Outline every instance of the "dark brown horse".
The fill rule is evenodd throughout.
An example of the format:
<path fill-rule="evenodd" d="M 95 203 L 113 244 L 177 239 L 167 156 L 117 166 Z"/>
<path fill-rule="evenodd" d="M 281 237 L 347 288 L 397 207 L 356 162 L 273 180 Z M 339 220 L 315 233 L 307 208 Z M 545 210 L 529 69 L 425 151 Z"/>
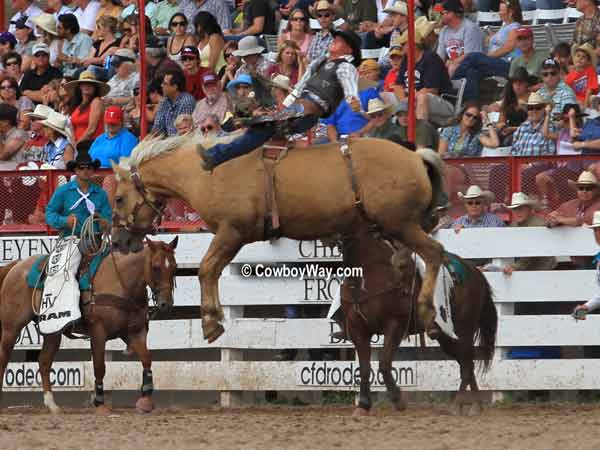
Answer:
<path fill-rule="evenodd" d="M 153 389 L 150 353 L 146 345 L 149 311 L 147 287 L 151 288 L 156 303 L 160 311 L 168 311 L 173 304 L 174 279 L 176 272 L 176 263 L 174 253 L 178 241 L 177 237 L 170 243 L 148 241 L 142 252 L 136 254 L 107 256 L 100 265 L 93 281 L 93 295 L 88 303 L 82 300 L 82 319 L 74 331 L 90 336 L 95 378 L 95 393 L 93 401 L 98 415 L 107 415 L 111 412 L 104 403 L 103 390 L 103 380 L 105 373 L 105 342 L 119 337 L 127 344 L 129 349 L 138 355 L 143 365 L 143 380 L 140 399 L 136 403 L 139 412 L 149 412 L 153 410 L 152 393 Z M 31 257 L 25 260 L 16 262 L 0 270 L 0 396 L 4 374 L 16 341 L 23 327 L 35 318 L 33 303 L 39 311 L 41 292 L 28 287 L 26 278 L 37 257 Z M 60 346 L 62 334 L 45 335 L 39 358 L 39 364 L 43 387 L 45 405 L 54 413 L 61 412 L 54 400 L 50 382 L 50 370 L 56 354 Z"/>
<path fill-rule="evenodd" d="M 344 260 L 347 265 L 363 268 L 362 279 L 346 279 L 342 285 L 341 297 L 345 323 L 339 324 L 344 326 L 358 353 L 361 379 L 359 403 L 354 415 L 368 415 L 371 408 L 369 379 L 371 367 L 371 337 L 375 334 L 384 334 L 384 346 L 380 358 L 379 368 L 387 389 L 388 397 L 397 410 L 404 410 L 406 405 L 401 393 L 392 376 L 392 359 L 400 343 L 406 336 L 424 332 L 424 326 L 417 313 L 416 297 L 421 281 L 410 251 L 405 247 L 400 247 L 394 252 L 389 245 L 366 234 L 344 246 Z M 484 371 L 488 369 L 494 353 L 497 325 L 497 314 L 493 300 L 491 288 L 483 274 L 470 263 L 452 254 L 464 267 L 464 279 L 462 283 L 455 283 L 450 296 L 451 311 L 456 334 L 460 340 L 453 340 L 442 333 L 438 340 L 443 351 L 456 360 L 460 364 L 461 385 L 454 401 L 458 412 L 462 412 L 462 404 L 473 403 L 473 414 L 481 409 L 477 383 L 474 370 L 475 342 L 478 336 L 481 357 Z M 465 393 L 468 385 L 471 389 L 471 395 Z"/>

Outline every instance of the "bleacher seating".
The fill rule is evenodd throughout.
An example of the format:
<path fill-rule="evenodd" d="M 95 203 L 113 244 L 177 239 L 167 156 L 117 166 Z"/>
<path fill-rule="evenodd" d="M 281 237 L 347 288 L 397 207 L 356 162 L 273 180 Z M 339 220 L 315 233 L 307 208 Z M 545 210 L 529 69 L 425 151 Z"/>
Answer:
<path fill-rule="evenodd" d="M 547 37 L 551 47 L 557 46 L 556 45 L 561 42 L 571 42 L 572 40 L 575 28 L 575 22 L 570 23 L 556 24 L 547 24 L 545 25 Z"/>
<path fill-rule="evenodd" d="M 467 80 L 464 78 L 459 79 L 451 81 L 454 89 L 456 90 L 456 95 L 442 94 L 442 98 L 443 98 L 454 103 L 454 110 L 456 115 L 459 113 L 462 106 L 463 98 Z"/>

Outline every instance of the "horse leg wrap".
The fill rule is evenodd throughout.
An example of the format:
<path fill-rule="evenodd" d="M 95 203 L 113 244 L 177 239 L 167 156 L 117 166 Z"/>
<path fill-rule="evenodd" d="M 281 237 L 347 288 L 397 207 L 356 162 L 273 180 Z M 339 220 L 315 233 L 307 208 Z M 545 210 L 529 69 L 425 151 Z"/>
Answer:
<path fill-rule="evenodd" d="M 141 389 L 141 392 L 142 396 L 148 396 L 152 395 L 153 391 L 153 378 L 152 371 L 150 370 L 144 370 L 143 373 L 143 381 Z"/>
<path fill-rule="evenodd" d="M 104 395 L 103 384 L 96 384 L 95 387 L 95 394 L 93 404 L 97 407 L 100 405 L 104 404 Z"/>

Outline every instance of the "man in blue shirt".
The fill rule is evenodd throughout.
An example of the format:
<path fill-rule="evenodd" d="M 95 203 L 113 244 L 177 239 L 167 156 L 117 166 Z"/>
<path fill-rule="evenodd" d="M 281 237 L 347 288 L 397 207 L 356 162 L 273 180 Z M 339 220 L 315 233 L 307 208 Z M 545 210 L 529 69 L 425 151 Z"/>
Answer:
<path fill-rule="evenodd" d="M 89 151 L 91 158 L 99 160 L 102 168 L 111 168 L 111 160 L 118 164 L 120 157 L 128 157 L 133 149 L 138 144 L 138 139 L 131 133 L 127 130 L 123 128 L 123 114 L 122 109 L 118 106 L 111 106 L 106 109 L 104 116 L 104 121 L 107 131 L 96 138 L 93 143 Z"/>

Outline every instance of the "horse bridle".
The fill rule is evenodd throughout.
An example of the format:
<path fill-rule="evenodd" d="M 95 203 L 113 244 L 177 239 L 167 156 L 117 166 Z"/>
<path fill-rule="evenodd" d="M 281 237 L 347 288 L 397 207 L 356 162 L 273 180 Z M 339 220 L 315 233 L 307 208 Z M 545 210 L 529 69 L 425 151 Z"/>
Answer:
<path fill-rule="evenodd" d="M 176 271 L 174 272 L 172 277 L 170 277 L 169 281 L 168 286 L 160 285 L 153 285 L 154 278 L 151 270 L 150 272 L 149 280 L 146 280 L 147 284 L 150 289 L 151 293 L 149 300 L 151 302 L 151 306 L 149 308 L 149 316 L 151 320 L 156 317 L 159 312 L 158 302 L 157 298 L 161 291 L 168 289 L 172 294 L 176 286 Z M 176 262 L 174 256 L 174 251 L 169 251 L 168 255 L 169 263 L 174 265 L 172 266 L 176 268 Z"/>
<path fill-rule="evenodd" d="M 131 175 L 131 179 L 136 190 L 140 194 L 141 198 L 135 205 L 132 212 L 125 219 L 119 216 L 117 212 L 113 214 L 113 222 L 119 226 L 132 233 L 147 234 L 155 234 L 161 219 L 166 203 L 164 198 L 157 196 L 147 189 L 142 180 L 137 166 L 131 166 L 130 171 Z M 145 206 L 150 207 L 156 214 L 151 224 L 145 227 L 135 225 L 139 212 Z"/>

